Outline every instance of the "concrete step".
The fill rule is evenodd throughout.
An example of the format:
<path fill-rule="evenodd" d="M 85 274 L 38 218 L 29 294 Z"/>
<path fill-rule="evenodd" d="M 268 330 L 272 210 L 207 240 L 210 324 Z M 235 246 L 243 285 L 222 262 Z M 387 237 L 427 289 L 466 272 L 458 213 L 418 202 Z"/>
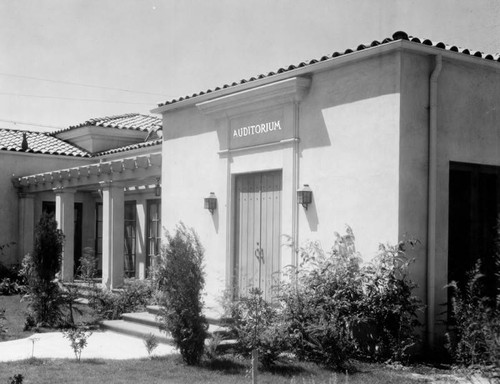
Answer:
<path fill-rule="evenodd" d="M 160 323 L 158 319 L 156 314 L 153 314 L 149 312 L 139 312 L 137 313 L 127 313 L 122 315 L 122 320 L 127 322 L 145 325 L 153 327 L 159 328 Z M 209 327 L 208 332 L 211 334 L 219 333 L 222 336 L 229 332 L 228 328 L 221 326 L 217 324 L 210 324 L 209 322 Z"/>
<path fill-rule="evenodd" d="M 148 307 L 148 312 L 131 313 L 123 314 L 121 320 L 109 320 L 101 321 L 101 328 L 110 330 L 119 333 L 144 339 L 151 334 L 155 336 L 159 343 L 169 344 L 173 344 L 173 340 L 170 334 L 160 331 L 159 327 L 160 323 L 156 315 L 159 311 L 159 307 L 155 308 Z M 217 324 L 209 324 L 208 333 L 211 335 L 219 335 L 219 342 L 217 349 L 222 351 L 234 347 L 236 341 L 231 339 L 228 328 Z M 210 343 L 208 338 L 205 343 Z"/>
<path fill-rule="evenodd" d="M 128 313 L 122 314 L 121 319 L 128 322 L 146 325 L 154 327 L 159 327 L 159 321 L 157 320 L 157 316 L 148 312 L 139 312 L 135 313 Z"/>
<path fill-rule="evenodd" d="M 209 324 L 218 325 L 222 326 L 228 321 L 224 317 L 220 317 L 222 316 L 217 312 L 212 309 L 208 308 L 204 308 L 204 314 Z M 149 305 L 151 306 L 146 306 L 146 308 L 147 312 L 154 315 L 158 315 L 160 313 L 161 307 L 157 305 Z"/>
<path fill-rule="evenodd" d="M 157 339 L 159 343 L 168 344 L 172 344 L 173 340 L 170 334 L 160 331 L 158 326 L 154 326 L 123 320 L 105 320 L 100 322 L 101 328 L 113 331 L 119 333 L 144 339 L 150 334 L 153 334 Z"/>

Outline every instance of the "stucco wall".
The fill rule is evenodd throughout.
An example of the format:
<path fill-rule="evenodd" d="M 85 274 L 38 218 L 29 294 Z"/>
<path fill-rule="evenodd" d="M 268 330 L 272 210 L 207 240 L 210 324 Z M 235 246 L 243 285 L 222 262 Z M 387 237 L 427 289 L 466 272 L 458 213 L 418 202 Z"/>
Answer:
<path fill-rule="evenodd" d="M 399 81 L 400 75 L 399 54 L 389 54 L 315 75 L 308 95 L 300 107 L 300 168 L 299 185 L 309 184 L 313 192 L 313 204 L 306 210 L 299 208 L 299 227 L 300 243 L 309 240 L 319 240 L 325 249 L 330 249 L 334 240 L 334 232 L 345 233 L 346 224 L 351 226 L 356 237 L 357 248 L 365 259 L 370 259 L 376 252 L 380 242 L 396 242 L 398 237 L 399 129 Z"/>
<path fill-rule="evenodd" d="M 441 75 L 439 79 L 438 104 L 438 174 L 437 197 L 438 201 L 437 220 L 437 250 L 436 271 L 448 271 L 448 226 L 449 192 L 449 165 L 451 161 L 500 166 L 500 72 L 478 66 L 473 66 L 455 62 L 444 61 Z M 447 282 L 447 273 L 438 273 L 436 277 L 436 303 L 442 303 L 446 301 L 446 290 L 441 289 Z"/>
<path fill-rule="evenodd" d="M 38 155 L 4 151 L 0 151 L 0 158 L 2 170 L 0 174 L 0 216 L 2 219 L 0 222 L 0 244 L 8 243 L 13 241 L 19 243 L 18 234 L 18 197 L 17 192 L 11 182 L 12 175 L 19 176 L 43 172 L 54 169 L 66 168 L 86 163 L 84 159 L 65 156 Z M 7 265 L 19 263 L 18 252 L 18 244 L 6 249 L 0 261 Z"/>
<path fill-rule="evenodd" d="M 202 115 L 195 107 L 168 116 L 164 121 L 164 126 L 169 127 L 166 131 L 167 140 L 163 142 L 162 191 L 162 225 L 166 231 L 173 231 L 176 225 L 181 221 L 187 226 L 195 229 L 205 249 L 206 290 L 211 293 L 206 299 L 207 305 L 214 306 L 219 295 L 221 297 L 225 287 L 226 253 L 226 161 L 218 156 L 219 144 L 217 129 L 214 121 Z M 212 216 L 208 210 L 204 209 L 204 198 L 208 196 L 213 191 L 218 199 L 218 207 Z"/>
<path fill-rule="evenodd" d="M 290 128 L 296 123 L 299 128 L 299 184 L 309 183 L 314 192 L 314 201 L 307 212 L 299 206 L 299 242 L 318 239 L 328 248 L 332 245 L 334 231 L 343 232 L 346 224 L 352 226 L 357 237 L 358 248 L 367 259 L 374 255 L 380 242 L 394 242 L 398 240 L 399 170 L 399 54 L 389 54 L 333 70 L 314 74 L 309 92 L 300 105 L 297 121 L 292 103 L 283 105 L 283 127 Z M 250 148 L 228 154 L 224 152 L 230 120 L 205 115 L 194 106 L 164 113 L 165 139 L 163 146 L 162 182 L 165 186 L 162 196 L 162 208 L 163 226 L 171 231 L 180 220 L 196 229 L 206 250 L 208 304 L 214 305 L 231 275 L 232 233 L 233 214 L 231 209 L 234 177 L 239 174 L 281 169 L 283 177 L 281 231 L 283 235 L 292 235 L 295 188 L 294 180 L 294 144 L 288 143 L 275 146 Z M 213 216 L 203 208 L 203 199 L 214 191 L 218 199 L 218 207 Z M 282 266 L 292 262 L 292 249 L 282 247 Z M 259 122 L 259 110 L 255 110 L 249 115 L 249 121 Z"/>

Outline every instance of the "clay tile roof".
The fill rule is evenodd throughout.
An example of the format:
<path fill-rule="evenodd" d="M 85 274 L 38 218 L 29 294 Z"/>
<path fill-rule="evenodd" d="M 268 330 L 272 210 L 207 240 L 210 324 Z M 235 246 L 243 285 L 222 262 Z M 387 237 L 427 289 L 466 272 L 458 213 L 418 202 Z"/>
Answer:
<path fill-rule="evenodd" d="M 33 153 L 74 156 L 79 157 L 90 157 L 89 153 L 80 148 L 54 137 L 47 133 L 7 129 L 0 129 L 0 150 Z M 23 149 L 23 135 L 26 135 L 27 145 L 27 149 Z"/>
<path fill-rule="evenodd" d="M 51 133 L 53 135 L 70 130 L 86 126 L 94 126 L 115 128 L 122 129 L 138 130 L 147 132 L 148 131 L 155 131 L 161 129 L 162 125 L 161 119 L 157 117 L 148 115 L 144 115 L 136 113 L 131 113 L 127 114 L 117 115 L 90 119 L 82 123 Z"/>
<path fill-rule="evenodd" d="M 97 153 L 96 152 L 93 156 L 95 157 L 107 155 L 117 153 L 124 152 L 136 149 L 147 147 L 149 147 L 162 144 L 162 139 L 157 139 L 155 140 L 147 141 L 129 145 L 122 147 L 112 149 Z"/>
<path fill-rule="evenodd" d="M 192 95 L 178 98 L 158 104 L 159 107 L 176 103 L 185 100 L 197 97 L 206 94 L 239 85 L 259 79 L 272 77 L 278 74 L 315 64 L 321 61 L 330 60 L 342 56 L 381 45 L 390 43 L 399 40 L 406 40 L 411 42 L 430 46 L 477 57 L 482 59 L 500 62 L 500 54 L 488 54 L 478 51 L 473 51 L 453 46 L 449 46 L 442 42 L 433 42 L 428 39 L 421 39 L 409 36 L 406 32 L 398 31 L 393 34 L 391 38 L 386 38 L 380 42 L 376 40 L 369 44 L 360 44 L 354 49 L 348 49 L 343 52 L 334 52 L 330 55 L 323 56 L 317 60 L 315 59 L 303 62 L 297 65 L 291 65 L 285 68 L 280 68 L 274 72 L 270 72 L 266 75 L 262 74 L 256 77 L 252 77 L 248 79 L 243 79 L 230 85 L 225 85 L 222 87 L 217 87 L 213 90 L 209 89 Z"/>

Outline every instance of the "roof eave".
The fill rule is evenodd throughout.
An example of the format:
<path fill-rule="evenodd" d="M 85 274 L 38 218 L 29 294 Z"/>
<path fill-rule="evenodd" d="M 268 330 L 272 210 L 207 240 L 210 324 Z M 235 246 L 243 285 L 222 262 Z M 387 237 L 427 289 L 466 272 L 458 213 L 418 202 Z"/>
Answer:
<path fill-rule="evenodd" d="M 498 62 L 457 52 L 434 46 L 431 46 L 407 40 L 398 40 L 372 47 L 368 47 L 362 50 L 349 53 L 302 67 L 290 70 L 274 75 L 211 92 L 163 105 L 151 110 L 151 113 L 161 114 L 178 109 L 189 107 L 202 102 L 276 82 L 292 77 L 302 76 L 314 72 L 320 72 L 332 68 L 364 60 L 370 57 L 384 54 L 399 49 L 417 52 L 424 54 L 436 55 L 441 54 L 443 57 L 468 63 L 485 66 L 500 71 L 500 66 Z"/>

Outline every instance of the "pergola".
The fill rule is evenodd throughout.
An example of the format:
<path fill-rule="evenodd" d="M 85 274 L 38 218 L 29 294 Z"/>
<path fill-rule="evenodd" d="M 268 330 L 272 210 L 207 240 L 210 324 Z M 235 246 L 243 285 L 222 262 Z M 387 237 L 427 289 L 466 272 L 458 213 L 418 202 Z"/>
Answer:
<path fill-rule="evenodd" d="M 13 178 L 12 182 L 19 192 L 20 239 L 25 250 L 31 249 L 33 244 L 34 224 L 34 197 L 36 193 L 51 191 L 55 192 L 55 218 L 59 227 L 65 235 L 65 241 L 62 258 L 62 278 L 66 281 L 73 281 L 74 259 L 74 197 L 76 192 L 98 192 L 102 198 L 103 209 L 102 282 L 109 288 L 115 288 L 122 285 L 124 265 L 123 255 L 124 233 L 124 200 L 126 191 L 136 191 L 152 189 L 158 185 L 161 175 L 161 168 L 162 156 L 160 151 L 155 153 L 145 154 L 96 163 Z"/>

